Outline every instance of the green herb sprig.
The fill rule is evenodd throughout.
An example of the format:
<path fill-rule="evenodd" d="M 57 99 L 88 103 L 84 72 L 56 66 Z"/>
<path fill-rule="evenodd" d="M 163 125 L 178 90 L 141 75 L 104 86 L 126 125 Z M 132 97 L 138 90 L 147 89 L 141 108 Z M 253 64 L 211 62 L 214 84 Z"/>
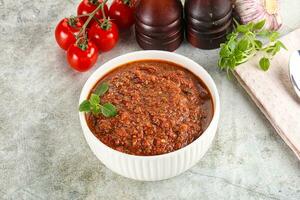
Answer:
<path fill-rule="evenodd" d="M 79 109 L 80 112 L 91 112 L 93 115 L 98 116 L 100 113 L 106 117 L 113 117 L 117 115 L 117 111 L 116 107 L 112 104 L 110 103 L 106 103 L 102 105 L 100 97 L 104 95 L 109 89 L 109 85 L 107 83 L 103 83 L 94 91 L 96 92 L 92 93 L 89 100 L 85 100 L 80 104 Z"/>
<path fill-rule="evenodd" d="M 281 34 L 275 31 L 271 31 L 263 29 L 265 24 L 265 20 L 255 23 L 251 22 L 245 25 L 241 25 L 235 20 L 235 27 L 234 31 L 227 36 L 227 41 L 219 46 L 221 47 L 219 55 L 220 57 L 218 63 L 220 69 L 229 72 L 233 71 L 237 66 L 247 61 L 259 52 L 263 52 L 263 57 L 260 59 L 259 64 L 260 68 L 264 71 L 268 70 L 270 66 L 270 61 L 282 48 L 287 49 L 283 43 L 277 40 Z M 264 46 L 262 40 L 264 40 L 267 39 L 268 43 Z"/>

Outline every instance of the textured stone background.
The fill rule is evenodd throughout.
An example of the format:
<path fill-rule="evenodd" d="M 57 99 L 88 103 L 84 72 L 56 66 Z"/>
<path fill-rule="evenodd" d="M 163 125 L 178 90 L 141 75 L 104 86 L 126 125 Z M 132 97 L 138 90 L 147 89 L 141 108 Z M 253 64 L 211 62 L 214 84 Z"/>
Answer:
<path fill-rule="evenodd" d="M 74 72 L 67 65 L 64 52 L 56 46 L 53 35 L 54 27 L 61 18 L 74 13 L 79 0 L 24 0 L 20 1 L 0 0 L 0 105 L 0 199 L 124 199 L 128 200 L 141 199 L 166 199 L 170 200 L 181 199 L 289 199 L 300 200 L 300 163 L 278 136 L 268 122 L 237 83 L 228 80 L 225 73 L 219 71 L 216 66 L 217 51 L 204 51 L 193 48 L 185 42 L 176 52 L 193 59 L 205 67 L 213 77 L 219 89 L 222 102 L 222 114 L 218 133 L 212 147 L 202 160 L 194 167 L 176 178 L 159 182 L 138 182 L 121 177 L 113 173 L 100 163 L 90 150 L 83 136 L 78 118 L 77 105 L 81 88 L 89 76 L 104 62 L 124 53 L 140 49 L 135 42 L 131 33 L 124 33 L 118 47 L 111 52 L 101 55 L 96 67 L 84 74 Z M 300 0 L 282 0 L 281 6 L 285 25 L 282 30 L 283 35 L 300 26 Z"/>

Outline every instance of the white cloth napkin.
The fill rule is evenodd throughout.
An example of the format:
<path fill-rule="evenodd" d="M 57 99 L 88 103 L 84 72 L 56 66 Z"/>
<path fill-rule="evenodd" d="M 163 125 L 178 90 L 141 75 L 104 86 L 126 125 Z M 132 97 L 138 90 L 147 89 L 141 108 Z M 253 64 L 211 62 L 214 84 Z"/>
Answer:
<path fill-rule="evenodd" d="M 281 40 L 287 47 L 289 51 L 282 50 L 273 60 L 269 71 L 265 72 L 259 69 L 257 65 L 259 58 L 257 56 L 237 68 L 234 74 L 237 79 L 263 113 L 268 119 L 278 133 L 293 151 L 300 160 L 300 101 L 294 91 L 289 79 L 289 70 L 288 66 L 291 53 L 296 50 L 300 50 L 300 28 L 294 31 L 281 38 Z"/>

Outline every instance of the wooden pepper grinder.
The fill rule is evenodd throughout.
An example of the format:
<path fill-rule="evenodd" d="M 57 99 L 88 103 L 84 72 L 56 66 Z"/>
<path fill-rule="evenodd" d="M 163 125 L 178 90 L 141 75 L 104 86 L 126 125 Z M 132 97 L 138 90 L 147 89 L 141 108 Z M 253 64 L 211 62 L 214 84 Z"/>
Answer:
<path fill-rule="evenodd" d="M 174 51 L 179 47 L 183 40 L 184 25 L 183 18 L 183 8 L 182 4 L 180 0 L 140 0 L 136 8 L 136 18 L 135 29 L 136 39 L 141 48 L 145 49 Z"/>
<path fill-rule="evenodd" d="M 187 25 L 186 30 L 186 35 L 187 39 L 190 43 L 196 47 L 203 49 L 211 49 L 218 48 L 222 42 L 226 41 L 226 35 L 231 32 L 232 28 L 232 5 L 231 0 L 185 0 L 185 17 Z"/>

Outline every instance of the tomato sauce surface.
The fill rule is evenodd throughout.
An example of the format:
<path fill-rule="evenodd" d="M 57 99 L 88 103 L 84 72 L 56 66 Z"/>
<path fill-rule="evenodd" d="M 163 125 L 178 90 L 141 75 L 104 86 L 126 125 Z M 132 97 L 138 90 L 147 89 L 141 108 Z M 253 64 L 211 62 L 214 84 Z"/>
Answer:
<path fill-rule="evenodd" d="M 201 80 L 191 72 L 174 63 L 156 60 L 143 60 L 122 65 L 109 73 L 97 83 L 91 92 L 94 92 L 97 87 L 104 82 L 109 83 L 109 90 L 101 99 L 101 103 L 111 102 L 118 108 L 118 115 L 111 118 L 105 118 L 103 115 L 95 116 L 91 114 L 86 114 L 86 118 L 90 129 L 98 139 L 108 146 L 118 151 L 134 155 L 148 156 L 169 153 L 184 147 L 194 141 L 205 131 L 212 119 L 214 111 L 213 108 L 213 101 L 209 90 Z"/>

